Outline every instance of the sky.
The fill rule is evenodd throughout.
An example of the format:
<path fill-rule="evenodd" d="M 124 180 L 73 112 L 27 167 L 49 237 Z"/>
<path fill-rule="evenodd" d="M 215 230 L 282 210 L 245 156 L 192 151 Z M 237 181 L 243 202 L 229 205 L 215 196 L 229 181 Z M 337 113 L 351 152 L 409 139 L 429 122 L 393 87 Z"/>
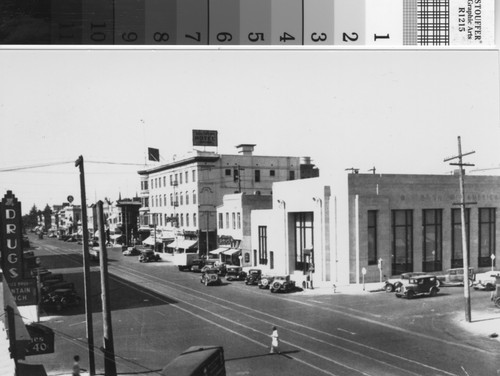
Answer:
<path fill-rule="evenodd" d="M 309 156 L 333 185 L 345 183 L 346 168 L 356 167 L 363 173 L 375 166 L 378 173 L 449 174 L 454 168 L 443 160 L 457 154 L 457 137 L 461 136 L 463 152 L 476 151 L 464 160 L 475 165 L 469 173 L 498 175 L 500 171 L 499 67 L 498 50 L 342 50 L 217 48 L 193 49 L 16 49 L 0 48 L 0 195 L 10 189 L 21 202 L 25 214 L 35 205 L 39 208 L 64 202 L 72 194 L 75 204 L 81 204 L 79 172 L 74 163 L 81 154 L 84 158 L 87 204 L 108 198 L 130 197 L 139 192 L 140 182 L 137 172 L 145 167 L 146 147 L 158 148 L 164 164 L 192 149 L 192 129 L 218 130 L 219 147 L 206 149 L 228 154 L 237 153 L 235 146 L 242 143 L 256 143 L 254 155 Z M 16 168 L 41 165 L 46 167 L 23 169 Z"/>

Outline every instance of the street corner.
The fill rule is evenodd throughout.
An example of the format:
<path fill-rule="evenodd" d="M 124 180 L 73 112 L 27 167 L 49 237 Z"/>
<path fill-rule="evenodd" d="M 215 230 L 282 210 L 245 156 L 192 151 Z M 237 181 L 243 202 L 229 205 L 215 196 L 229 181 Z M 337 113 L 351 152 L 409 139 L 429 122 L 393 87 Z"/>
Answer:
<path fill-rule="evenodd" d="M 453 320 L 462 330 L 471 334 L 476 335 L 483 338 L 490 338 L 493 340 L 500 342 L 500 314 L 495 315 L 486 313 L 473 312 L 471 322 L 467 321 L 462 313 L 458 313 L 454 316 Z"/>

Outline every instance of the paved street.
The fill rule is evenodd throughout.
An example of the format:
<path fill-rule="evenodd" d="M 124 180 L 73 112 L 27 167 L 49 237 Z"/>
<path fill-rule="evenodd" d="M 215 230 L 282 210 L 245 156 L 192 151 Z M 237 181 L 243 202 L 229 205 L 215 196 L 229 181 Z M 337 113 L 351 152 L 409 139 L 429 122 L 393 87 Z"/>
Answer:
<path fill-rule="evenodd" d="M 240 282 L 228 282 L 220 286 L 205 286 L 199 283 L 199 274 L 180 272 L 167 260 L 156 263 L 139 264 L 136 257 L 123 257 L 119 248 L 109 248 L 109 263 L 112 317 L 118 374 L 154 375 L 180 352 L 193 345 L 222 345 L 225 349 L 227 375 L 448 375 L 497 375 L 500 368 L 500 342 L 482 333 L 475 333 L 464 329 L 463 288 L 443 288 L 437 297 L 406 300 L 384 292 L 354 293 L 315 290 L 277 295 Z M 56 332 L 56 353 L 26 358 L 29 363 L 44 364 L 50 375 L 69 375 L 73 354 L 81 354 L 83 367 L 88 369 L 84 309 L 83 305 L 56 316 L 43 314 L 40 320 Z M 42 264 L 54 272 L 64 273 L 66 280 L 75 282 L 83 298 L 83 283 L 81 245 L 50 239 L 37 240 L 31 237 L 37 255 L 41 257 Z M 473 320 L 484 320 L 497 324 L 500 313 L 492 304 L 488 292 L 472 291 Z M 102 343 L 102 320 L 98 263 L 93 263 L 91 276 L 93 296 L 95 345 L 98 349 Z M 268 355 L 272 325 L 279 327 L 282 355 Z M 98 374 L 105 374 L 101 351 L 96 349 L 96 368 Z M 491 327 L 491 333 L 500 333 L 500 328 Z"/>

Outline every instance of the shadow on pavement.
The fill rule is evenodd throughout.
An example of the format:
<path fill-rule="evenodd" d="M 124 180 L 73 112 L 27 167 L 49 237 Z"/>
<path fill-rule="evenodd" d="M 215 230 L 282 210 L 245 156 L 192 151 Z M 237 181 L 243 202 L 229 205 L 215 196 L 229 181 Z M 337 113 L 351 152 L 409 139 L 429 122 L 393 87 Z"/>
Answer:
<path fill-rule="evenodd" d="M 243 357 L 233 358 L 226 358 L 225 361 L 227 362 L 240 360 L 247 359 L 264 357 L 274 355 L 281 355 L 286 357 L 290 359 L 292 359 L 292 358 L 287 356 L 287 354 L 290 354 L 299 353 L 299 350 L 293 350 L 289 351 L 286 351 L 278 353 L 270 353 L 268 352 L 263 354 L 247 356 Z"/>

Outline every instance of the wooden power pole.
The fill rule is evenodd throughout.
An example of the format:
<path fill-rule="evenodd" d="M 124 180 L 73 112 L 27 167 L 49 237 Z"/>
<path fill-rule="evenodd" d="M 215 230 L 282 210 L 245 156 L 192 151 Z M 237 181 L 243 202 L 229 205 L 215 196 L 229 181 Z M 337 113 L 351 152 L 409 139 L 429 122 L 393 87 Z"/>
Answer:
<path fill-rule="evenodd" d="M 471 322 L 471 307 L 469 283 L 468 241 L 467 242 L 466 220 L 466 205 L 471 204 L 475 204 L 475 202 L 465 202 L 464 175 L 464 166 L 475 166 L 472 164 L 463 163 L 463 157 L 475 153 L 474 151 L 465 153 L 462 153 L 460 136 L 458 136 L 458 155 L 444 160 L 446 162 L 452 160 L 458 159 L 458 163 L 450 163 L 450 165 L 459 166 L 459 177 L 460 187 L 461 203 L 454 203 L 461 206 L 461 221 L 462 239 L 463 261 L 463 268 L 465 308 L 465 317 L 467 322 Z"/>
<path fill-rule="evenodd" d="M 75 162 L 75 167 L 79 167 L 80 173 L 81 202 L 82 212 L 83 249 L 84 284 L 85 296 L 86 323 L 89 358 L 89 372 L 90 376 L 95 376 L 95 366 L 94 343 L 93 332 L 92 309 L 91 299 L 92 299 L 90 279 L 90 266 L 89 249 L 88 228 L 88 224 L 86 206 L 85 178 L 84 169 L 84 163 L 83 156 L 80 156 Z M 103 243 L 103 237 L 99 242 Z"/>
<path fill-rule="evenodd" d="M 107 260 L 107 252 L 106 245 L 101 240 L 100 244 L 99 261 L 100 261 L 101 279 L 102 312 L 103 316 L 103 348 L 105 359 L 105 376 L 117 376 L 113 338 L 109 291 Z M 98 200 L 97 207 L 97 213 L 100 238 L 103 239 L 105 235 L 104 224 L 103 202 Z"/>

